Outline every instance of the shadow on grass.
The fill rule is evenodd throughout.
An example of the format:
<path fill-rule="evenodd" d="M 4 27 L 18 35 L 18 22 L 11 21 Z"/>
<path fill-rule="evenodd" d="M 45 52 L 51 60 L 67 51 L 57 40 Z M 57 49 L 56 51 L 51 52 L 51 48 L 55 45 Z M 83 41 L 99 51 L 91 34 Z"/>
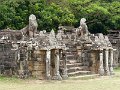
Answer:
<path fill-rule="evenodd" d="M 15 83 L 21 83 L 23 80 L 16 77 L 15 76 L 9 77 L 1 75 L 0 76 L 0 82 L 7 83 L 12 83 L 10 82 Z"/>
<path fill-rule="evenodd" d="M 90 76 L 88 77 L 84 77 L 75 79 L 71 79 L 69 78 L 66 80 L 58 81 L 60 80 L 39 80 L 35 78 L 19 79 L 21 78 L 19 78 L 14 76 L 10 77 L 8 77 L 0 75 L 0 82 L 7 83 L 22 83 L 31 82 L 29 83 L 34 82 L 39 82 L 47 84 L 50 83 L 54 83 L 52 84 L 57 83 L 62 83 L 60 82 L 65 83 L 72 80 L 74 81 L 79 80 L 86 80 L 98 78 L 101 76 L 92 77 Z M 115 75 L 111 76 L 115 78 L 116 77 L 120 77 L 120 67 L 114 69 Z"/>

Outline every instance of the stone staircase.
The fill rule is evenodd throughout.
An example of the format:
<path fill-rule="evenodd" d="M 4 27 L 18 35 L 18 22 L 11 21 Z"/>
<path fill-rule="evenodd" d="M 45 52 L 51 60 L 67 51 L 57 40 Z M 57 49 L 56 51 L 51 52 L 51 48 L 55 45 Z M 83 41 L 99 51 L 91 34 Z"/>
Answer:
<path fill-rule="evenodd" d="M 99 76 L 98 74 L 92 74 L 92 73 L 89 68 L 88 66 L 83 64 L 82 60 L 79 60 L 78 62 L 77 57 L 77 52 L 76 47 L 68 47 L 70 48 L 66 51 L 67 65 L 67 69 L 68 77 L 72 79 L 76 79 L 79 78 L 77 79 L 82 78 L 93 78 Z"/>
<path fill-rule="evenodd" d="M 73 76 L 86 75 L 87 75 L 91 74 L 91 70 L 90 72 L 88 66 L 83 65 L 83 63 L 82 62 L 78 62 L 77 59 L 77 53 L 75 49 L 76 48 L 71 48 L 73 49 L 69 49 L 69 51 L 66 51 L 67 65 L 67 69 L 68 75 L 69 77 Z"/>

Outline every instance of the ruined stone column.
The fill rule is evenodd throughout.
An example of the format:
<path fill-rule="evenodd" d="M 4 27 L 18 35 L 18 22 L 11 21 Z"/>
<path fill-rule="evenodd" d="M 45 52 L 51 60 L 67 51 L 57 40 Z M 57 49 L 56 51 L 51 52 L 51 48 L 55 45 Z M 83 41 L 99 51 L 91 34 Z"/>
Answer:
<path fill-rule="evenodd" d="M 104 75 L 104 71 L 103 64 L 103 50 L 100 50 L 99 55 L 99 59 L 100 63 L 98 64 L 100 64 L 99 69 L 99 73 L 100 75 Z"/>
<path fill-rule="evenodd" d="M 29 30 L 29 37 L 32 38 L 34 37 L 37 31 L 38 24 L 37 23 L 36 16 L 32 14 L 29 16 L 29 28 L 28 26 Z"/>
<path fill-rule="evenodd" d="M 62 52 L 63 58 L 63 76 L 62 74 L 63 79 L 67 79 L 68 78 L 67 69 L 67 64 L 66 66 L 67 62 L 67 59 L 64 51 Z"/>
<path fill-rule="evenodd" d="M 55 69 L 53 79 L 57 80 L 61 80 L 63 78 L 60 76 L 59 67 L 60 61 L 59 54 L 59 50 L 55 50 Z"/>
<path fill-rule="evenodd" d="M 96 63 L 96 57 L 94 49 L 93 51 L 92 49 L 91 53 L 90 57 L 91 55 L 90 59 L 90 63 L 89 68 L 90 66 L 90 70 L 92 73 L 96 73 L 95 65 Z"/>
<path fill-rule="evenodd" d="M 108 64 L 109 60 L 108 62 L 109 54 L 108 49 L 105 49 L 105 69 L 106 75 L 110 75 L 109 68 L 109 62 Z"/>
<path fill-rule="evenodd" d="M 77 62 L 80 62 L 78 63 L 82 62 L 81 58 L 82 60 L 82 50 L 80 49 L 77 50 L 78 53 Z"/>
<path fill-rule="evenodd" d="M 50 70 L 50 64 L 51 60 L 50 62 L 51 51 L 49 50 L 47 50 L 46 53 L 46 79 L 49 79 L 47 80 L 51 79 Z"/>
<path fill-rule="evenodd" d="M 110 74 L 113 74 L 113 49 L 110 49 Z"/>

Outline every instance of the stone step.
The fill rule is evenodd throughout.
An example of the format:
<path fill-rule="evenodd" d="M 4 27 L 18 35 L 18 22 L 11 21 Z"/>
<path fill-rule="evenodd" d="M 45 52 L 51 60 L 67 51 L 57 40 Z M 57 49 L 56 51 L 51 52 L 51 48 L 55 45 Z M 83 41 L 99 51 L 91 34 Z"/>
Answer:
<path fill-rule="evenodd" d="M 66 57 L 67 59 L 72 58 L 76 58 L 77 55 L 67 55 Z"/>
<path fill-rule="evenodd" d="M 78 62 L 74 63 L 74 64 L 76 67 L 83 66 L 83 63 L 76 63 Z"/>
<path fill-rule="evenodd" d="M 72 64 L 78 62 L 74 59 L 70 60 L 66 60 L 66 61 L 68 64 Z M 64 60 L 60 60 L 61 65 L 62 64 Z"/>
<path fill-rule="evenodd" d="M 84 66 L 79 66 L 81 67 L 72 67 L 67 69 L 68 74 L 69 73 L 77 71 L 89 70 L 85 68 L 88 68 Z"/>
<path fill-rule="evenodd" d="M 66 66 L 67 64 L 67 68 L 74 67 L 78 67 L 84 65 L 81 63 L 67 63 Z"/>
<path fill-rule="evenodd" d="M 77 53 L 67 53 L 66 56 L 72 56 L 77 55 Z"/>
<path fill-rule="evenodd" d="M 67 57 L 67 60 L 75 60 L 77 58 L 73 57 Z"/>
<path fill-rule="evenodd" d="M 75 69 L 76 71 L 79 70 L 84 70 L 88 69 L 88 66 L 81 66 L 77 67 L 78 66 L 74 67 L 67 68 L 69 69 Z"/>
<path fill-rule="evenodd" d="M 91 74 L 91 71 L 77 71 L 69 73 L 68 72 L 68 76 L 74 76 L 83 75 L 87 75 Z"/>
<path fill-rule="evenodd" d="M 60 62 L 60 66 L 63 62 L 63 60 L 58 61 Z"/>
<path fill-rule="evenodd" d="M 77 53 L 78 52 L 73 52 L 69 51 L 69 53 L 67 50 L 66 55 L 76 55 Z"/>
<path fill-rule="evenodd" d="M 76 55 L 74 54 L 70 54 L 66 55 L 66 57 L 74 57 Z"/>
<path fill-rule="evenodd" d="M 92 74 L 90 75 L 82 75 L 73 77 L 69 77 L 69 79 L 76 80 L 81 80 L 92 79 L 99 78 L 101 76 L 98 74 Z"/>
<path fill-rule="evenodd" d="M 71 60 L 67 60 L 67 63 L 72 64 L 77 62 L 77 60 L 73 59 Z"/>
<path fill-rule="evenodd" d="M 74 67 L 76 66 L 73 64 L 68 64 L 67 62 L 66 66 L 67 64 L 67 68 Z"/>
<path fill-rule="evenodd" d="M 67 67 L 67 68 L 79 66 L 80 66 L 84 65 L 81 63 L 77 63 L 76 60 L 69 60 L 71 61 L 67 60 L 67 65 L 66 63 Z M 60 60 L 60 66 L 61 68 L 63 64 L 63 60 Z"/>
<path fill-rule="evenodd" d="M 73 47 L 69 47 L 69 51 L 68 49 L 67 52 L 76 52 L 77 50 L 77 49 Z"/>
<path fill-rule="evenodd" d="M 71 59 L 76 61 L 78 60 L 75 59 Z M 63 59 L 60 59 L 60 61 L 63 61 Z M 65 61 L 69 61 L 71 60 L 67 60 Z"/>

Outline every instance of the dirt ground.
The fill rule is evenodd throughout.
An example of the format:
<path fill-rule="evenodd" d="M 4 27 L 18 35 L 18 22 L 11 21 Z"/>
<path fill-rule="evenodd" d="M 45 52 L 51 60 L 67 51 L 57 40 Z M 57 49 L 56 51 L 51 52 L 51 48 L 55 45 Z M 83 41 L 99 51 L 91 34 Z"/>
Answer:
<path fill-rule="evenodd" d="M 13 78 L 14 79 L 8 78 L 0 78 L 0 90 L 120 90 L 120 74 L 117 74 L 113 76 L 106 76 L 93 79 L 83 80 L 70 80 L 54 81 L 44 81 L 32 79 L 26 80 L 15 79 Z"/>

